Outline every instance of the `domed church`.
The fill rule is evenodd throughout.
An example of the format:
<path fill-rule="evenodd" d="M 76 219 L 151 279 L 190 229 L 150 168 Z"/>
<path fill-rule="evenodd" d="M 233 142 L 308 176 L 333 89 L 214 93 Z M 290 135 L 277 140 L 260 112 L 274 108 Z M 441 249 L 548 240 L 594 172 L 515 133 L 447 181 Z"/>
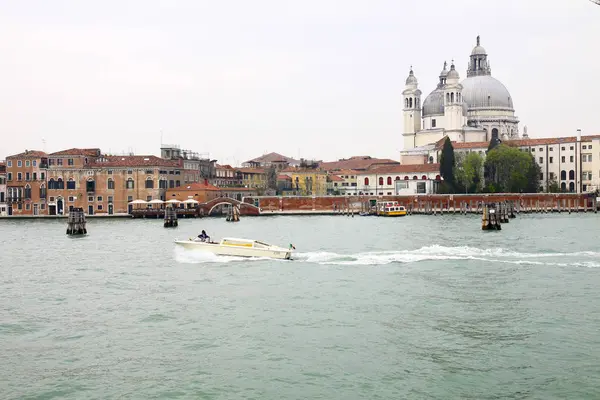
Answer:
<path fill-rule="evenodd" d="M 519 139 L 519 121 L 515 114 L 512 97 L 505 86 L 491 74 L 491 69 L 486 50 L 482 47 L 478 35 L 476 45 L 471 53 L 467 73 L 467 78 L 461 81 L 453 61 L 449 70 L 446 62 L 439 76 L 437 87 L 421 102 L 421 92 L 418 87 L 418 81 L 411 67 L 403 93 L 404 107 L 403 111 L 404 121 L 404 151 L 434 143 L 446 136 L 457 142 L 477 142 L 490 141 L 494 136 L 503 139 Z"/>

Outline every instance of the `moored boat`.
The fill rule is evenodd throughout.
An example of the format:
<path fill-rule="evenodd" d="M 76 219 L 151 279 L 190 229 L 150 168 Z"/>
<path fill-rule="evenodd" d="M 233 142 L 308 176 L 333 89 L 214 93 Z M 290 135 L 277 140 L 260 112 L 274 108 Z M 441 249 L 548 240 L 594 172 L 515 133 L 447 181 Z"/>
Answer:
<path fill-rule="evenodd" d="M 278 259 L 291 259 L 293 247 L 291 244 L 289 249 L 268 244 L 257 240 L 233 238 L 224 238 L 219 242 L 191 240 L 175 241 L 176 244 L 186 249 L 207 252 L 219 255 L 246 257 L 264 257 Z"/>
<path fill-rule="evenodd" d="M 380 216 L 395 217 L 402 216 L 406 216 L 407 212 L 405 207 L 400 205 L 397 201 L 382 201 L 377 203 L 377 215 Z"/>

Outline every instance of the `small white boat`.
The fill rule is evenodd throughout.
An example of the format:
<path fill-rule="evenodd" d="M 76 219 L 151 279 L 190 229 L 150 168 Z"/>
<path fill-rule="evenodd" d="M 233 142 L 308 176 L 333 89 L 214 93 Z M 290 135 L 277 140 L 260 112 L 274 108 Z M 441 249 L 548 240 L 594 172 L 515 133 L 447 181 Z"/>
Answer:
<path fill-rule="evenodd" d="M 179 240 L 174 242 L 185 249 L 209 252 L 218 255 L 236 256 L 243 257 L 264 257 L 278 259 L 291 259 L 293 247 L 293 245 L 288 249 L 254 240 L 234 238 L 223 238 L 219 243 L 215 242 L 192 240 Z"/>

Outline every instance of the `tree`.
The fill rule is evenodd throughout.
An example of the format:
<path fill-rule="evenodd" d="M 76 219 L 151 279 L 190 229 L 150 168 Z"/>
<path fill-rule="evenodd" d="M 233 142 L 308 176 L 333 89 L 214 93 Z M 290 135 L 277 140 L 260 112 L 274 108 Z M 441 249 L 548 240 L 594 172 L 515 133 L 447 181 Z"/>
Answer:
<path fill-rule="evenodd" d="M 455 167 L 454 176 L 457 186 L 460 185 L 460 189 L 466 193 L 470 191 L 475 193 L 480 191 L 480 187 L 482 179 L 483 168 L 484 162 L 482 156 L 475 152 L 471 152 L 464 155 L 458 155 Z"/>
<path fill-rule="evenodd" d="M 488 174 L 487 178 L 487 191 L 494 192 L 511 192 L 516 193 L 523 192 L 536 193 L 539 188 L 540 167 L 529 152 L 523 152 L 516 148 L 500 144 L 488 153 L 485 163 L 486 170 Z"/>
<path fill-rule="evenodd" d="M 548 193 L 557 193 L 561 192 L 560 186 L 556 179 L 557 178 L 553 176 L 549 181 L 548 183 L 547 190 Z"/>
<path fill-rule="evenodd" d="M 452 144 L 449 138 L 447 136 L 444 142 L 440 159 L 440 174 L 442 178 L 443 178 L 448 189 L 453 190 L 455 181 L 454 176 L 455 157 L 454 150 Z"/>
<path fill-rule="evenodd" d="M 277 190 L 277 171 L 275 167 L 276 166 L 270 166 L 268 170 L 267 171 L 267 188 L 275 190 Z"/>

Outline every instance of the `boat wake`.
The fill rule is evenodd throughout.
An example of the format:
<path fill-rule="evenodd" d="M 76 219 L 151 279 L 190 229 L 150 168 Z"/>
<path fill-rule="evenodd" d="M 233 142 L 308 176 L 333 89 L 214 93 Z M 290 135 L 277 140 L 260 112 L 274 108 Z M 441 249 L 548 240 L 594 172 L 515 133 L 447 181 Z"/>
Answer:
<path fill-rule="evenodd" d="M 600 267 L 600 253 L 590 251 L 569 253 L 520 253 L 500 248 L 482 249 L 467 246 L 449 247 L 434 245 L 412 250 L 367 252 L 352 254 L 339 254 L 331 252 L 320 252 L 298 253 L 294 254 L 294 258 L 301 261 L 325 265 L 383 265 L 393 263 L 414 263 L 432 260 L 474 260 L 515 264 L 534 265 L 574 266 L 594 268 Z M 577 259 L 572 262 L 567 261 L 570 259 Z"/>
<path fill-rule="evenodd" d="M 248 258 L 250 257 L 227 256 L 218 255 L 208 252 L 188 250 L 179 247 L 175 247 L 174 252 L 174 257 L 177 262 L 187 264 L 217 263 L 244 262 L 251 262 L 268 260 L 271 261 L 289 261 L 287 260 L 281 260 L 264 257 L 256 257 Z"/>

